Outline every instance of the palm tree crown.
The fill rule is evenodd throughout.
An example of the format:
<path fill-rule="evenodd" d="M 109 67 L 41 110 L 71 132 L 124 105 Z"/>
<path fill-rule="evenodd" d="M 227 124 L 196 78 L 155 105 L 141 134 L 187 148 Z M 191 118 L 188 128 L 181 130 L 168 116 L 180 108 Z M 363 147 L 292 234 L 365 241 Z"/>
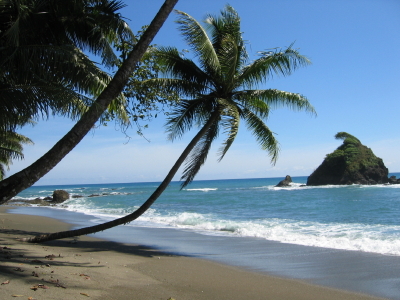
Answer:
<path fill-rule="evenodd" d="M 0 130 L 15 130 L 20 124 L 21 116 L 26 119 L 37 118 L 54 113 L 65 115 L 77 119 L 93 102 L 92 96 L 98 96 L 111 79 L 109 75 L 101 69 L 82 52 L 87 51 L 100 56 L 103 64 L 107 66 L 113 66 L 117 61 L 117 57 L 113 50 L 113 45 L 117 42 L 123 40 L 133 41 L 134 36 L 129 28 L 117 11 L 125 6 L 119 1 L 113 0 L 75 0 L 65 1 L 51 0 L 47 1 L 35 0 L 1 0 L 0 5 L 0 91 L 2 102 L 0 109 Z M 120 101 L 115 101 L 110 107 L 110 111 L 115 111 L 128 121 Z"/>
<path fill-rule="evenodd" d="M 305 96 L 298 94 L 273 89 L 254 89 L 258 85 L 264 83 L 275 74 L 286 76 L 290 74 L 299 67 L 309 65 L 310 61 L 291 46 L 284 50 L 277 50 L 260 53 L 260 57 L 250 62 L 240 28 L 240 19 L 238 14 L 231 6 L 227 5 L 218 17 L 210 15 L 206 18 L 204 27 L 192 17 L 182 11 L 177 10 L 179 29 L 185 40 L 193 52 L 197 63 L 191 59 L 185 58 L 175 47 L 160 47 L 153 52 L 163 69 L 164 77 L 147 81 L 143 84 L 156 86 L 178 93 L 181 97 L 179 104 L 173 109 L 167 122 L 167 130 L 171 140 L 181 136 L 195 125 L 204 126 L 209 119 L 216 115 L 215 120 L 185 161 L 185 168 L 181 179 L 184 180 L 182 188 L 191 182 L 205 161 L 212 143 L 221 131 L 227 136 L 219 152 L 219 160 L 222 159 L 232 144 L 238 132 L 240 120 L 244 121 L 249 129 L 253 134 L 263 150 L 268 151 L 273 164 L 277 160 L 279 149 L 278 143 L 273 133 L 264 122 L 268 117 L 270 110 L 279 106 L 284 106 L 297 110 L 304 110 L 315 115 L 315 111 Z"/>

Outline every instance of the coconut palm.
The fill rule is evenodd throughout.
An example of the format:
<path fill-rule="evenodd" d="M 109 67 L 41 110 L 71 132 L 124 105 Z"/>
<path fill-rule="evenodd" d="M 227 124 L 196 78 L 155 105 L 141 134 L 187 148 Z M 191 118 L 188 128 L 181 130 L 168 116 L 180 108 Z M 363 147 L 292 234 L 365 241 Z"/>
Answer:
<path fill-rule="evenodd" d="M 282 51 L 264 52 L 256 61 L 250 62 L 240 30 L 240 17 L 231 6 L 226 6 L 219 17 L 209 16 L 206 20 L 207 30 L 188 14 L 178 11 L 178 22 L 180 31 L 192 50 L 199 63 L 183 57 L 175 47 L 161 47 L 153 53 L 164 70 L 166 77 L 145 81 L 145 85 L 176 92 L 182 96 L 180 103 L 171 112 L 166 126 L 171 140 L 181 136 L 196 124 L 201 128 L 185 149 L 161 184 L 142 206 L 131 214 L 109 222 L 90 227 L 34 237 L 28 241 L 38 242 L 93 233 L 133 221 L 145 212 L 156 200 L 169 184 L 181 165 L 185 162 L 182 187 L 190 183 L 204 163 L 212 143 L 221 131 L 227 136 L 220 150 L 220 159 L 222 159 L 232 144 L 238 132 L 240 120 L 244 120 L 248 129 L 252 132 L 262 148 L 270 154 L 273 164 L 278 157 L 278 143 L 273 133 L 264 122 L 267 118 L 271 109 L 280 106 L 286 106 L 292 109 L 303 110 L 315 114 L 314 109 L 303 95 L 271 89 L 259 90 L 250 88 L 269 79 L 273 73 L 288 75 L 299 66 L 310 64 L 309 60 L 290 47 Z"/>
<path fill-rule="evenodd" d="M 94 102 L 65 136 L 58 141 L 48 152 L 31 165 L 24 169 L 1 181 L 0 182 L 0 206 L 23 190 L 31 186 L 58 164 L 84 137 L 93 127 L 112 102 L 119 97 L 130 76 L 146 51 L 155 36 L 166 20 L 178 0 L 166 0 L 163 4 L 148 27 L 128 55 L 113 77 Z"/>
<path fill-rule="evenodd" d="M 12 160 L 19 159 L 23 159 L 23 154 L 22 152 L 23 148 L 22 144 L 33 144 L 33 142 L 27 137 L 19 134 L 15 132 L 4 132 L 0 131 L 0 180 L 3 180 L 5 173 L 5 168 L 9 168 L 10 164 L 12 164 Z"/>
<path fill-rule="evenodd" d="M 38 0 L 1 0 L 0 5 L 0 90 L 2 101 L 0 109 L 0 129 L 5 130 L 14 130 L 22 116 L 28 119 L 41 117 L 54 113 L 65 115 L 77 119 L 93 103 L 92 96 L 98 96 L 109 82 L 111 78 L 83 53 L 84 50 L 100 57 L 104 66 L 112 67 L 117 61 L 117 57 L 113 50 L 113 44 L 122 40 L 133 41 L 134 37 L 129 27 L 118 12 L 124 6 L 120 1 L 108 0 L 80 0 L 62 1 L 52 0 L 48 1 Z M 124 98 L 120 97 L 120 103 L 115 102 L 109 107 L 113 112 L 117 112 L 124 121 L 128 121 L 121 102 Z"/>

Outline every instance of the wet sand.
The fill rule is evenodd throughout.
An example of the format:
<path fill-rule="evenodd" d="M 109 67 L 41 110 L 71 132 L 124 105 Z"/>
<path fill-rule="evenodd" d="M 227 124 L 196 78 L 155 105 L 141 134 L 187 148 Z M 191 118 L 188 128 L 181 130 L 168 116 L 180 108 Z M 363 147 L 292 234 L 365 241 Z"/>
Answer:
<path fill-rule="evenodd" d="M 276 277 L 203 259 L 173 254 L 138 244 L 129 244 L 108 241 L 91 237 L 83 237 L 53 241 L 42 244 L 31 244 L 18 241 L 18 238 L 26 237 L 45 232 L 52 232 L 69 229 L 72 225 L 47 217 L 6 213 L 9 207 L 1 206 L 0 211 L 0 299 L 40 299 L 83 299 L 87 297 L 94 299 L 161 299 L 190 300 L 228 299 L 232 300 L 253 299 L 289 300 L 293 299 L 352 300 L 383 299 L 371 296 L 310 284 L 305 281 Z"/>

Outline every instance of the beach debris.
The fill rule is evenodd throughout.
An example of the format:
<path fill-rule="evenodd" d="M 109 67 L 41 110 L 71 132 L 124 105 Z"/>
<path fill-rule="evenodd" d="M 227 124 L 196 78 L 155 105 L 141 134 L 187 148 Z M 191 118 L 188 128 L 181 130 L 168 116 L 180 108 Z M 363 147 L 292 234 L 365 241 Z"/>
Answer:
<path fill-rule="evenodd" d="M 86 293 L 82 293 L 82 291 L 80 294 L 87 297 L 90 297 L 90 295 Z"/>
<path fill-rule="evenodd" d="M 32 297 L 28 297 L 28 300 L 37 300 L 37 299 Z"/>
<path fill-rule="evenodd" d="M 12 270 L 22 272 L 26 271 L 24 270 L 19 267 L 15 268 Z"/>
<path fill-rule="evenodd" d="M 45 289 L 49 289 L 49 287 L 43 284 L 39 284 L 32 286 L 30 289 L 35 291 L 39 289 L 40 288 Z"/>
<path fill-rule="evenodd" d="M 54 286 L 59 287 L 66 289 L 67 288 L 63 285 L 59 283 L 58 283 Z"/>
<path fill-rule="evenodd" d="M 21 295 L 14 294 L 10 296 L 14 297 L 23 297 L 26 295 L 22 295 Z M 28 299 L 29 299 L 29 298 L 28 297 Z"/>
<path fill-rule="evenodd" d="M 1 285 L 9 284 L 10 282 L 10 280 L 7 280 L 3 282 L 2 281 Z"/>
<path fill-rule="evenodd" d="M 51 279 L 48 281 L 46 282 L 54 283 L 55 285 L 55 287 L 60 287 L 66 289 L 66 286 L 63 285 L 59 280 L 60 279 L 53 280 L 55 279 Z"/>
<path fill-rule="evenodd" d="M 45 256 L 46 259 L 51 260 L 55 260 L 53 259 L 57 257 L 53 254 Z M 60 255 L 59 256 L 60 258 Z"/>
<path fill-rule="evenodd" d="M 30 262 L 35 263 L 43 264 L 43 262 L 39 260 L 35 260 L 37 259 L 33 260 Z"/>
<path fill-rule="evenodd" d="M 84 278 L 90 280 L 90 276 L 85 274 L 80 274 L 79 276 L 86 277 Z"/>
<path fill-rule="evenodd" d="M 32 276 L 37 277 L 39 277 L 38 273 L 37 273 L 34 271 L 32 271 Z"/>

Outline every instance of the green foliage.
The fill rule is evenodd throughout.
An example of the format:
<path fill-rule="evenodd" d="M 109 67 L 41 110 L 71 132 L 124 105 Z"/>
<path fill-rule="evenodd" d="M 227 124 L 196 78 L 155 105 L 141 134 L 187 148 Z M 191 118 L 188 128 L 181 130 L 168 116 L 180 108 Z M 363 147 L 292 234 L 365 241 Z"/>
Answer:
<path fill-rule="evenodd" d="M 349 134 L 345 132 L 340 132 L 335 135 L 336 140 L 337 139 L 340 139 L 344 141 L 344 144 L 352 144 L 356 145 L 361 144 L 360 140 L 359 140 L 355 137 L 354 136 Z"/>
<path fill-rule="evenodd" d="M 103 64 L 110 67 L 116 64 L 117 58 L 111 45 L 122 39 L 131 39 L 133 35 L 130 30 L 117 11 L 124 6 L 120 1 L 106 0 L 77 0 L 65 1 L 51 0 L 47 1 L 35 0 L 22 0 L 18 1 L 2 0 L 0 4 L 0 90 L 2 102 L 0 109 L 0 130 L 14 131 L 21 119 L 35 119 L 45 117 L 51 114 L 65 115 L 74 119 L 79 118 L 93 102 L 92 97 L 100 94 L 111 78 L 83 53 L 84 50 L 100 56 Z M 127 121 L 126 115 L 121 104 L 125 101 L 122 96 L 109 107 L 110 112 Z"/>
<path fill-rule="evenodd" d="M 347 169 L 350 174 L 357 171 L 361 168 L 366 168 L 381 164 L 382 160 L 374 155 L 371 149 L 361 144 L 360 140 L 353 136 L 345 132 L 340 132 L 334 136 L 337 139 L 343 139 L 343 144 L 336 149 L 333 153 L 327 155 L 325 160 L 327 165 L 333 165 L 340 161 L 344 161 Z"/>
<path fill-rule="evenodd" d="M 23 148 L 22 144 L 34 144 L 31 140 L 25 136 L 12 132 L 0 131 L 0 180 L 3 180 L 5 176 L 5 168 L 8 169 L 14 159 L 23 159 Z"/>
<path fill-rule="evenodd" d="M 339 158 L 343 158 L 345 155 L 343 150 L 340 150 L 338 149 L 333 152 L 327 155 L 326 158 L 329 161 L 333 160 L 337 160 Z"/>
<path fill-rule="evenodd" d="M 267 151 L 271 157 L 271 162 L 275 163 L 280 149 L 273 133 L 265 123 L 271 109 L 283 106 L 316 114 L 306 97 L 299 94 L 270 89 L 262 90 L 254 89 L 257 85 L 271 79 L 274 74 L 287 76 L 299 67 L 310 64 L 309 60 L 292 47 L 265 52 L 261 52 L 258 59 L 250 61 L 240 27 L 241 22 L 239 14 L 228 4 L 219 16 L 208 15 L 204 22 L 204 27 L 196 20 L 186 13 L 178 11 L 178 27 L 184 39 L 190 47 L 190 54 L 194 59 L 188 58 L 174 47 L 157 47 L 151 51 L 161 69 L 163 77 L 149 79 L 143 82 L 143 88 L 158 89 L 165 93 L 176 93 L 181 100 L 171 110 L 166 126 L 171 140 L 181 137 L 185 132 L 196 126 L 205 132 L 185 160 L 185 168 L 181 179 L 184 180 L 182 187 L 190 183 L 206 160 L 212 143 L 222 132 L 226 137 L 219 151 L 219 161 L 223 158 L 237 136 L 241 119 L 246 124 L 263 150 Z"/>
<path fill-rule="evenodd" d="M 72 0 L 68 1 L 50 0 L 46 1 L 38 0 L 0 0 L 0 123 L 1 143 L 8 141 L 18 128 L 34 120 L 48 117 L 51 113 L 77 119 L 93 104 L 95 98 L 100 94 L 112 78 L 83 52 L 88 52 L 100 58 L 103 66 L 110 68 L 117 65 L 118 58 L 113 48 L 116 43 L 130 42 L 135 38 L 129 27 L 118 12 L 125 5 L 116 0 Z M 126 100 L 122 94 L 110 104 L 106 113 L 101 117 L 100 122 L 104 122 L 111 116 L 118 119 L 122 124 L 129 124 L 129 118 L 125 108 Z M 9 165 L 16 156 L 12 155 L 2 161 L 5 166 Z"/>
<path fill-rule="evenodd" d="M 162 66 L 157 61 L 155 56 L 153 55 L 154 45 L 150 45 L 146 53 L 135 70 L 131 75 L 128 82 L 124 88 L 124 95 L 126 99 L 125 109 L 128 115 L 133 122 L 136 123 L 138 130 L 138 134 L 142 134 L 142 129 L 147 127 L 148 123 L 142 126 L 143 122 L 147 122 L 156 117 L 161 113 L 167 113 L 167 112 L 171 106 L 175 105 L 179 98 L 176 92 L 143 85 L 142 82 L 150 79 L 154 79 L 158 78 L 159 74 L 162 70 Z M 121 54 L 118 62 L 118 66 L 122 65 L 128 54 L 133 48 L 148 26 L 143 26 L 141 31 L 139 31 L 131 42 L 125 41 L 116 44 L 116 48 Z"/>

